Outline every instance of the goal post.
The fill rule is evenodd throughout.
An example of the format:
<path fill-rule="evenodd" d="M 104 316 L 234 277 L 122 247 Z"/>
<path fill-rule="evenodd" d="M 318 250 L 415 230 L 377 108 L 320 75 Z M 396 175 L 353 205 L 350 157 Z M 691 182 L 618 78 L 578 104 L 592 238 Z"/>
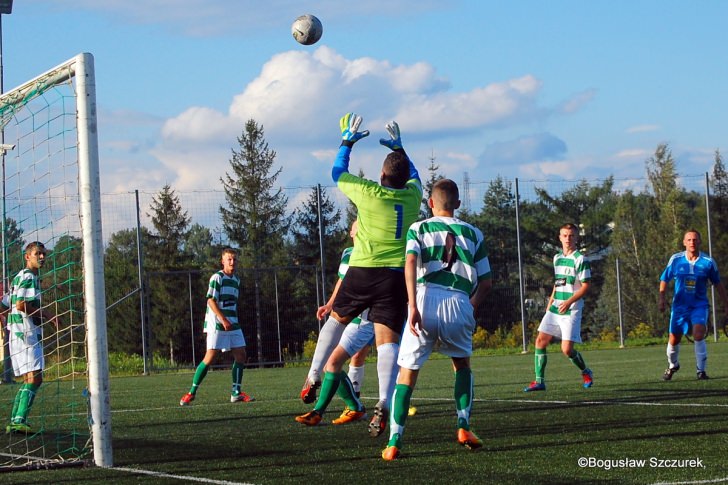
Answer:
<path fill-rule="evenodd" d="M 3 263 L 5 282 L 23 267 L 22 249 L 29 241 L 43 241 L 48 249 L 48 256 L 40 273 L 42 306 L 59 317 L 59 328 L 43 323 L 44 381 L 37 393 L 30 415 L 32 432 L 21 437 L 11 433 L 7 441 L 0 442 L 0 468 L 64 465 L 84 462 L 92 452 L 95 465 L 113 467 L 104 270 L 94 59 L 90 53 L 83 53 L 0 96 L 0 123 L 7 149 L 3 160 L 2 199 Z M 0 389 L 4 402 L 0 410 L 2 422 L 8 421 L 15 387 L 2 385 Z"/>

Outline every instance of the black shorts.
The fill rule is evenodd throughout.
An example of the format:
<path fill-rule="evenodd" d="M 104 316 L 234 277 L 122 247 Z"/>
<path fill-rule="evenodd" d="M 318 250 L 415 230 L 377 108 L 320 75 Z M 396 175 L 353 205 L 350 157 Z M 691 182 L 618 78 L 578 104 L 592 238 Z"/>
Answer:
<path fill-rule="evenodd" d="M 368 319 L 373 322 L 383 324 L 401 335 L 407 316 L 407 293 L 404 272 L 387 268 L 349 267 L 343 280 L 333 304 L 333 311 L 340 316 L 344 316 L 353 318 L 360 315 L 364 310 L 369 309 Z"/>

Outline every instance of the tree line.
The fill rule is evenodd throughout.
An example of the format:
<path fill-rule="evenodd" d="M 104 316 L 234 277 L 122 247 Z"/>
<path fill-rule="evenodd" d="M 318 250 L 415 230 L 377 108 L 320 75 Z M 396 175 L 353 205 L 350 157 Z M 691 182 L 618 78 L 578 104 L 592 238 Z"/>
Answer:
<path fill-rule="evenodd" d="M 615 258 L 620 259 L 623 315 L 627 332 L 641 323 L 648 325 L 656 336 L 667 331 L 667 317 L 656 312 L 658 278 L 670 254 L 681 250 L 682 233 L 689 227 L 698 228 L 707 240 L 705 195 L 681 187 L 674 157 L 668 145 L 662 143 L 645 163 L 647 185 L 641 190 L 616 191 L 613 177 L 594 184 L 584 180 L 557 195 L 537 188 L 535 200 L 517 201 L 512 182 L 499 176 L 487 185 L 481 210 L 462 210 L 456 215 L 480 228 L 485 234 L 494 280 L 493 293 L 477 312 L 478 325 L 492 332 L 521 324 L 516 209 L 518 203 L 522 262 L 528 322 L 538 321 L 553 284 L 551 259 L 558 250 L 557 229 L 566 222 L 573 222 L 581 228 L 580 248 L 590 256 L 594 280 L 586 302 L 583 327 L 586 339 L 597 338 L 614 329 L 617 322 Z M 283 168 L 273 170 L 276 154 L 266 143 L 263 127 L 251 119 L 245 125 L 230 158 L 230 169 L 221 179 L 226 201 L 218 210 L 227 239 L 239 250 L 243 289 L 240 303 L 250 360 L 267 362 L 279 360 L 269 341 L 278 337 L 285 355 L 298 356 L 311 328 L 316 305 L 322 304 L 321 284 L 330 292 L 335 282 L 341 251 L 350 244 L 347 228 L 357 215 L 352 204 L 339 209 L 324 188 L 314 186 L 305 201 L 289 213 L 287 197 L 275 183 Z M 208 279 L 219 267 L 220 244 L 215 243 L 211 229 L 192 222 L 172 187 L 166 184 L 154 198 L 147 211 L 152 227 L 141 229 L 143 264 L 146 275 L 146 309 L 151 328 L 145 336 L 151 347 L 182 363 L 189 359 L 186 353 L 195 325 L 201 328 Z M 118 301 L 135 290 L 139 264 L 135 228 L 113 233 L 104 252 L 107 302 Z M 714 254 L 720 268 L 728 252 L 728 175 L 718 150 L 710 180 L 710 205 Z M 107 313 L 110 352 L 141 353 L 139 299 L 128 297 Z M 425 190 L 421 216 L 429 217 L 426 199 L 434 183 L 442 176 L 432 156 L 423 179 Z M 284 317 L 273 325 L 271 302 L 283 293 Z M 329 281 L 320 282 L 319 225 L 322 229 L 324 271 Z M 189 325 L 188 299 L 192 301 L 194 323 Z M 196 340 L 200 353 L 205 352 L 202 337 Z M 284 272 L 271 273 L 270 268 L 287 268 Z M 269 282 L 275 277 L 275 289 Z"/>

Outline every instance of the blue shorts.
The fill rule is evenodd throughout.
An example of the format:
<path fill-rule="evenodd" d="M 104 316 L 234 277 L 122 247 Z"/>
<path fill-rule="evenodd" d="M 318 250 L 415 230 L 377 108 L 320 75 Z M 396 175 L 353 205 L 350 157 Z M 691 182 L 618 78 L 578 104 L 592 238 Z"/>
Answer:
<path fill-rule="evenodd" d="M 692 335 L 692 325 L 701 325 L 705 326 L 707 324 L 709 307 L 678 308 L 672 310 L 671 314 L 669 330 L 670 333 L 676 335 Z"/>

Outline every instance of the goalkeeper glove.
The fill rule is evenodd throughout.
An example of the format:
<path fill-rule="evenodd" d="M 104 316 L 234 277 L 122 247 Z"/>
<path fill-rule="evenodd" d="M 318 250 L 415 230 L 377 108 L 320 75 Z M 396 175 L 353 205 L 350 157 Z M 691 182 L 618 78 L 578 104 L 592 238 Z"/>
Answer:
<path fill-rule="evenodd" d="M 389 139 L 385 138 L 380 138 L 380 144 L 384 146 L 389 148 L 394 151 L 403 149 L 401 138 L 400 130 L 398 125 L 396 121 L 392 121 L 384 125 L 390 137 Z"/>
<path fill-rule="evenodd" d="M 358 130 L 362 121 L 362 117 L 353 113 L 346 113 L 340 120 L 340 127 L 342 135 L 342 145 L 351 147 L 359 140 L 369 135 L 369 131 L 367 130 L 360 132 Z"/>

